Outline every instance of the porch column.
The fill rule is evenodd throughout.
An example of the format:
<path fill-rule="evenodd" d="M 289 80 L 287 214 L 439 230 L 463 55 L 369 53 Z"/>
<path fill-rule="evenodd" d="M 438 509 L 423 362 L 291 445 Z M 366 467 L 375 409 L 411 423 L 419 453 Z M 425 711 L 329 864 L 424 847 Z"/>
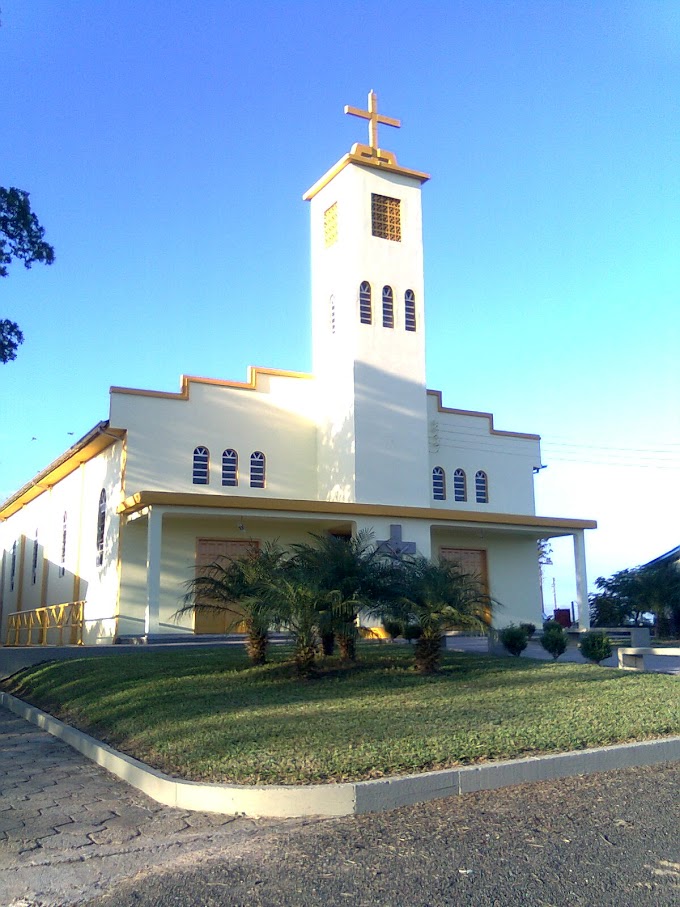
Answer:
<path fill-rule="evenodd" d="M 579 615 L 579 630 L 590 630 L 590 620 L 588 599 L 586 565 L 584 531 L 575 531 L 573 537 L 575 568 L 576 586 L 578 611 Z"/>
<path fill-rule="evenodd" d="M 147 597 L 145 613 L 145 635 L 157 634 L 159 630 L 160 584 L 161 574 L 162 528 L 163 510 L 150 505 L 147 520 Z"/>

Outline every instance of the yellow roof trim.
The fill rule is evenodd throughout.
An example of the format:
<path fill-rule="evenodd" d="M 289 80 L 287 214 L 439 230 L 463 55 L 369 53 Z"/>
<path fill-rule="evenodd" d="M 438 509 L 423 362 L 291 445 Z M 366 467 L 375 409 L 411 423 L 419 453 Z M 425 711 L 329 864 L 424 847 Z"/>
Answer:
<path fill-rule="evenodd" d="M 188 401 L 190 393 L 190 384 L 200 384 L 248 390 L 256 390 L 259 376 L 264 375 L 289 378 L 311 380 L 315 376 L 306 373 L 250 366 L 248 366 L 248 382 L 241 382 L 195 376 L 182 375 L 180 379 L 181 390 L 177 392 L 168 392 L 116 386 L 110 386 L 110 393 L 129 395 L 135 395 Z"/>
<path fill-rule="evenodd" d="M 131 514 L 150 506 L 204 507 L 208 509 L 257 510 L 272 512 L 284 511 L 353 516 L 384 516 L 406 519 L 428 519 L 443 523 L 453 522 L 518 526 L 549 530 L 553 529 L 567 531 L 597 528 L 596 521 L 517 514 L 510 514 L 441 509 L 428 507 L 404 507 L 389 505 L 343 502 L 269 498 L 250 496 L 151 491 L 142 491 L 134 494 L 123 501 L 116 510 L 121 514 Z"/>
<path fill-rule="evenodd" d="M 451 408 L 443 406 L 442 401 L 442 391 L 427 389 L 427 394 L 434 396 L 437 401 L 437 407 L 438 411 L 458 415 L 478 417 L 482 417 L 487 419 L 489 423 L 489 432 L 494 435 L 512 437 L 540 441 L 541 439 L 540 435 L 500 430 L 494 429 L 494 417 L 492 413 Z"/>
<path fill-rule="evenodd" d="M 310 200 L 347 166 L 352 163 L 380 170 L 415 179 L 422 183 L 430 179 L 429 174 L 402 167 L 398 164 L 394 154 L 380 149 L 372 149 L 368 146 L 355 143 L 350 152 L 346 154 L 334 165 L 302 196 L 303 200 Z"/>
<path fill-rule="evenodd" d="M 126 433 L 124 429 L 109 428 L 109 421 L 102 421 L 64 453 L 40 472 L 13 495 L 0 505 L 0 520 L 6 520 L 24 506 L 77 469 L 81 464 L 89 461 L 115 442 L 124 438 Z"/>

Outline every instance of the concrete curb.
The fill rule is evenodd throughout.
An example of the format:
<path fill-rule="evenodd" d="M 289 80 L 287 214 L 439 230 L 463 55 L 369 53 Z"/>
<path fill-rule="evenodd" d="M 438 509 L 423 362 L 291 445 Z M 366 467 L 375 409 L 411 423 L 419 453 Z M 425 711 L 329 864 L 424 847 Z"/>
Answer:
<path fill-rule="evenodd" d="M 533 782 L 680 760 L 680 736 L 486 764 L 360 782 L 301 786 L 268 785 L 260 786 L 201 783 L 175 779 L 117 751 L 8 693 L 0 692 L 0 705 L 51 734 L 158 802 L 182 809 L 260 817 L 342 816 L 378 812 L 439 798 Z"/>

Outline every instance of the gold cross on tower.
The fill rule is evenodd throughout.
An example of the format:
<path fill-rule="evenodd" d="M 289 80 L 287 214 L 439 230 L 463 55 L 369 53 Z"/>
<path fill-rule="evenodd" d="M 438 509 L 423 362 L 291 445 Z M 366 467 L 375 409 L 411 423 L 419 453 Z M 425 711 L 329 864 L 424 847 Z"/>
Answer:
<path fill-rule="evenodd" d="M 391 118 L 378 114 L 377 107 L 377 95 L 372 89 L 368 95 L 368 110 L 366 111 L 347 105 L 344 108 L 344 113 L 357 116 L 369 120 L 369 145 L 373 152 L 377 154 L 378 150 L 378 123 L 399 128 L 401 125 L 400 120 Z"/>

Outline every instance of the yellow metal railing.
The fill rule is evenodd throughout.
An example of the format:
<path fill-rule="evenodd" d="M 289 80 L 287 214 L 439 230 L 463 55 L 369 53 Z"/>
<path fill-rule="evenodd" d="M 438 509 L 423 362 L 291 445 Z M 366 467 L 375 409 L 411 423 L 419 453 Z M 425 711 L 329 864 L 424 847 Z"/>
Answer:
<path fill-rule="evenodd" d="M 56 645 L 83 645 L 84 609 L 85 601 L 77 601 L 52 605 L 24 611 L 14 612 L 8 615 L 7 646 Z"/>

